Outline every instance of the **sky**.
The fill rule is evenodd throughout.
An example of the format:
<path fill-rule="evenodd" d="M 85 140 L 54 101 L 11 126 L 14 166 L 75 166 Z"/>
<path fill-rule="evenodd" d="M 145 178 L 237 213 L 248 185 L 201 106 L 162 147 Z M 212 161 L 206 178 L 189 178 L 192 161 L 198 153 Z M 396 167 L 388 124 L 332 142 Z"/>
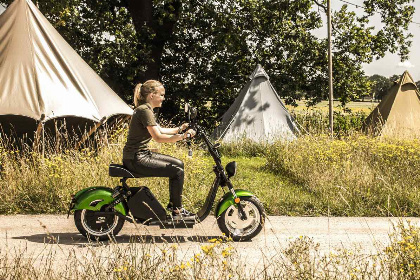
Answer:
<path fill-rule="evenodd" d="M 420 0 L 414 0 L 414 3 L 410 3 L 415 7 L 415 13 L 412 20 L 417 23 L 411 23 L 408 31 L 413 35 L 412 40 L 412 44 L 410 50 L 409 59 L 402 63 L 398 55 L 389 53 L 384 58 L 372 62 L 372 63 L 363 65 L 363 68 L 367 76 L 378 74 L 387 77 L 389 77 L 395 74 L 402 75 L 405 70 L 409 72 L 415 81 L 420 81 Z M 359 6 L 363 6 L 363 0 L 331 0 L 331 12 L 338 11 L 345 2 L 354 4 Z M 372 17 L 369 25 L 378 27 L 383 26 L 379 14 Z M 326 26 L 316 31 L 313 34 L 319 37 L 327 37 L 327 28 Z M 360 13 L 364 10 L 348 3 L 348 9 L 355 12 L 356 14 Z M 325 23 L 326 21 L 326 15 L 325 17 Z"/>
<path fill-rule="evenodd" d="M 369 64 L 364 64 L 363 68 L 367 76 L 378 74 L 387 77 L 389 77 L 395 74 L 401 75 L 407 69 L 415 81 L 420 81 L 420 0 L 414 0 L 413 6 L 415 7 L 415 13 L 412 21 L 419 23 L 411 23 L 409 27 L 409 31 L 413 36 L 412 41 L 412 45 L 410 49 L 410 55 L 408 60 L 404 62 L 401 62 L 397 54 L 388 53 L 385 57 Z M 344 3 L 342 0 L 331 0 L 332 10 L 333 11 L 339 10 Z M 324 27 L 314 32 L 315 36 L 326 37 L 327 35 L 327 29 Z M 370 23 L 371 26 L 381 26 L 380 16 L 374 16 Z M 361 6 L 363 5 L 363 0 L 345 0 L 346 2 Z M 348 5 L 349 10 L 355 11 L 356 13 L 360 13 L 362 9 L 352 5 Z M 4 7 L 0 6 L 0 14 L 4 11 Z"/>

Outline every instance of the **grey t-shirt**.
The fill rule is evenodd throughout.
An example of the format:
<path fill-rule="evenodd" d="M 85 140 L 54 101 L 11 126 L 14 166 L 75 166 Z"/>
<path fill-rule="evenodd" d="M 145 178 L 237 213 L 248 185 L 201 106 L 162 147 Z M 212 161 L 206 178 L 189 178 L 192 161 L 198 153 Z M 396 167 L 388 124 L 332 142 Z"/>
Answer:
<path fill-rule="evenodd" d="M 123 159 L 135 159 L 136 152 L 143 150 L 148 150 L 148 144 L 152 138 L 150 134 L 147 129 L 147 126 L 155 126 L 157 125 L 153 111 L 152 106 L 148 103 L 143 103 L 134 110 L 132 118 L 130 123 L 128 132 L 127 141 L 123 150 Z"/>

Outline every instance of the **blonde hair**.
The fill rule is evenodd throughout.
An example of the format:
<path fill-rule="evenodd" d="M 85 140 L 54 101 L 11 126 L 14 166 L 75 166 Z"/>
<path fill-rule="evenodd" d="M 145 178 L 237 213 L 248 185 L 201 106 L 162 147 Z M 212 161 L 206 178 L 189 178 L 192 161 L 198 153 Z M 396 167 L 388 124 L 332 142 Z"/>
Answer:
<path fill-rule="evenodd" d="M 156 80 L 149 80 L 144 83 L 143 84 L 139 83 L 135 86 L 134 91 L 134 103 L 135 107 L 138 107 L 141 103 L 145 101 L 148 95 L 155 92 L 158 87 L 163 87 L 162 83 Z"/>

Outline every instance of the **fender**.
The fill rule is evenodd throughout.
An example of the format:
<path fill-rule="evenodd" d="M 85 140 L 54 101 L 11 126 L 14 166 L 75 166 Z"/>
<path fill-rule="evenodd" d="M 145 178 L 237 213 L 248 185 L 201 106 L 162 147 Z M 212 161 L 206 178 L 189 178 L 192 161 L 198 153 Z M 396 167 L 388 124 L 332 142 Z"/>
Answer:
<path fill-rule="evenodd" d="M 216 217 L 218 217 L 230 206 L 235 204 L 233 194 L 230 192 L 228 192 L 220 199 L 216 207 L 215 212 Z M 238 198 L 239 197 L 251 197 L 255 195 L 249 191 L 241 189 L 236 189 L 235 192 Z"/>
<path fill-rule="evenodd" d="M 105 205 L 110 203 L 115 199 L 112 197 L 113 189 L 99 186 L 97 187 L 90 187 L 82 190 L 76 193 L 73 199 L 74 206 L 70 210 L 80 210 L 85 209 L 95 211 L 99 211 Z M 126 216 L 128 212 L 128 207 L 122 202 L 115 206 L 115 211 L 116 211 Z"/>

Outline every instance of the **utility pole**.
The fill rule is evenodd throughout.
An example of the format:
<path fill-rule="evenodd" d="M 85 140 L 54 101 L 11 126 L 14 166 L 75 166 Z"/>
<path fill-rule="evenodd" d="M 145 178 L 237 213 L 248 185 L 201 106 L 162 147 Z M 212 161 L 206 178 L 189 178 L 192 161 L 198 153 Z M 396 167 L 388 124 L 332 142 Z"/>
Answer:
<path fill-rule="evenodd" d="M 328 53 L 329 73 L 329 125 L 331 137 L 333 137 L 334 136 L 333 131 L 333 90 L 332 63 L 332 53 L 331 32 L 331 5 L 330 1 L 332 0 L 327 0 L 327 4 L 328 30 Z"/>

